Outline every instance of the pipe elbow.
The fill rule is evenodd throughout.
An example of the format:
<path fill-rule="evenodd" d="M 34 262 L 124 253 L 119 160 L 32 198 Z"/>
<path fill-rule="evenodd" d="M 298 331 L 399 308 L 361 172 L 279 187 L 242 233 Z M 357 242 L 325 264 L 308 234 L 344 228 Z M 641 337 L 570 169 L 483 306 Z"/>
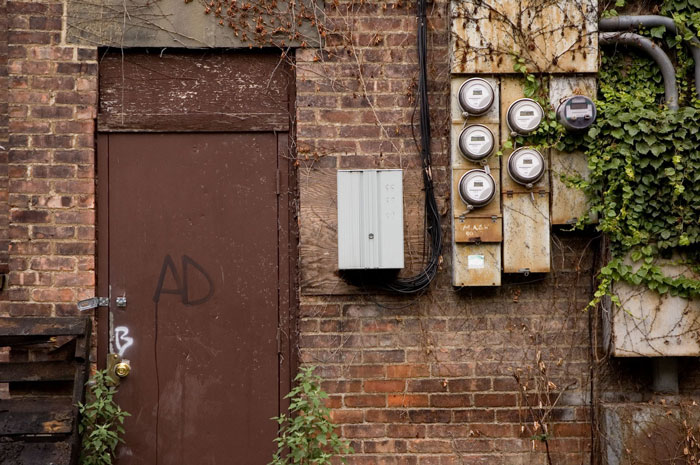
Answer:
<path fill-rule="evenodd" d="M 604 32 L 599 34 L 600 44 L 620 44 L 634 47 L 645 52 L 656 62 L 660 69 L 663 77 L 664 82 L 665 102 L 671 110 L 678 110 L 679 106 L 678 99 L 678 93 L 675 76 L 675 71 L 672 62 L 664 51 L 650 39 L 637 34 L 626 32 Z"/>

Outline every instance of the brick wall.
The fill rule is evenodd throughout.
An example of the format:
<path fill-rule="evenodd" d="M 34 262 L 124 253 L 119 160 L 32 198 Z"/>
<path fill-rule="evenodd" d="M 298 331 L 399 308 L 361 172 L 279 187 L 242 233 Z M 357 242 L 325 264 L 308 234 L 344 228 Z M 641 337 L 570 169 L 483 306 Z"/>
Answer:
<path fill-rule="evenodd" d="M 8 207 L 7 200 L 8 194 L 7 185 L 8 181 L 7 176 L 7 168 L 9 137 L 8 124 L 9 120 L 8 113 L 8 79 L 7 75 L 8 41 L 8 18 L 6 8 L 6 0 L 0 0 L 0 147 L 0 191 L 0 271 L 4 272 L 7 265 L 8 257 L 8 234 L 7 230 L 8 220 Z"/>
<path fill-rule="evenodd" d="M 424 296 L 404 298 L 379 294 L 358 293 L 343 287 L 326 286 L 328 293 L 302 287 L 299 344 L 301 360 L 317 366 L 330 397 L 334 418 L 355 449 L 350 464 L 518 464 L 545 463 L 544 443 L 530 440 L 532 419 L 512 374 L 521 372 L 532 388 L 540 354 L 557 392 L 568 386 L 551 411 L 549 447 L 555 464 L 589 463 L 591 427 L 588 404 L 590 385 L 588 314 L 581 311 L 590 298 L 593 261 L 597 245 L 587 234 L 560 234 L 555 236 L 553 270 L 548 276 L 506 277 L 503 287 L 453 290 L 449 278 L 450 236 L 446 233 L 445 261 L 435 287 Z M 325 235 L 304 229 L 304 221 L 314 221 L 304 210 L 306 184 L 321 183 L 328 168 L 415 168 L 419 163 L 410 121 L 417 121 L 414 92 L 417 79 L 415 4 L 366 3 L 360 6 L 342 1 L 337 8 L 329 5 L 326 10 L 338 24 L 346 24 L 348 8 L 357 19 L 329 40 L 338 47 L 322 58 L 314 49 L 297 51 L 297 95 L 302 214 L 302 268 L 305 245 Z M 449 204 L 447 194 L 449 73 L 447 4 L 442 1 L 430 4 L 429 66 L 435 176 L 444 229 L 449 232 Z M 409 240 L 418 240 L 414 253 L 420 256 L 422 218 L 407 215 Z M 404 189 L 414 189 L 410 182 L 420 182 L 417 176 L 406 176 Z M 415 214 L 419 206 L 406 205 Z M 527 401 L 538 403 L 531 394 Z"/>
<path fill-rule="evenodd" d="M 384 296 L 302 298 L 299 347 L 304 361 L 318 366 L 330 394 L 334 420 L 342 425 L 343 435 L 351 439 L 356 452 L 350 463 L 365 464 L 511 464 L 544 463 L 543 444 L 530 441 L 532 419 L 512 374 L 521 371 L 532 386 L 538 351 L 553 381 L 558 387 L 570 386 L 551 411 L 550 446 L 554 463 L 569 464 L 588 463 L 590 428 L 587 392 L 590 387 L 589 367 L 588 314 L 581 312 L 590 294 L 590 275 L 593 253 L 585 236 L 557 236 L 562 247 L 555 255 L 555 271 L 545 278 L 507 280 L 501 288 L 456 292 L 444 285 L 418 299 L 397 299 Z"/>
<path fill-rule="evenodd" d="M 333 419 L 355 448 L 351 464 L 545 464 L 544 443 L 531 440 L 532 415 L 553 404 L 548 421 L 550 451 L 555 464 L 577 464 L 589 462 L 591 371 L 595 371 L 593 390 L 596 399 L 615 402 L 654 400 L 648 389 L 649 365 L 644 361 L 591 360 L 591 335 L 600 336 L 599 326 L 588 327 L 599 315 L 581 312 L 590 297 L 597 245 L 590 234 L 558 232 L 553 238 L 553 272 L 545 276 L 505 277 L 502 287 L 454 290 L 449 283 L 449 233 L 443 263 L 433 290 L 418 297 L 400 297 L 357 290 L 301 292 L 298 342 L 300 360 L 317 366 L 333 408 Z M 75 301 L 94 294 L 95 211 L 94 124 L 96 101 L 97 51 L 64 43 L 63 3 L 0 1 L 0 144 L 8 136 L 9 163 L 4 163 L 0 151 L 0 265 L 3 261 L 4 222 L 9 218 L 10 287 L 0 305 L 1 315 L 65 315 L 75 313 Z M 418 120 L 415 106 L 416 60 L 414 3 L 327 3 L 328 18 L 342 25 L 340 33 L 327 36 L 333 54 L 305 48 L 297 51 L 297 137 L 300 181 L 320 184 L 337 168 L 406 167 L 415 182 L 418 158 L 410 123 Z M 430 79 L 434 165 L 439 206 L 448 230 L 448 9 L 445 0 L 430 3 Z M 683 363 L 681 386 L 684 396 L 698 396 L 700 365 L 695 359 Z M 420 245 L 408 252 L 412 267 L 420 260 L 422 217 L 410 215 L 408 239 Z M 553 395 L 538 399 L 534 394 L 544 365 Z M 6 166 L 9 174 L 9 215 L 4 215 L 3 174 Z M 513 373 L 527 383 L 530 396 L 521 397 Z M 302 246 L 317 237 L 301 235 Z M 408 206 L 420 213 L 420 202 Z M 6 101 L 9 120 L 3 118 Z"/>
<path fill-rule="evenodd" d="M 11 315 L 63 315 L 76 313 L 75 302 L 94 293 L 94 145 L 93 140 L 96 97 L 96 50 L 66 45 L 62 28 L 63 2 L 29 2 L 7 1 L 9 57 L 7 61 L 9 78 L 9 190 L 10 286 L 0 312 Z"/>

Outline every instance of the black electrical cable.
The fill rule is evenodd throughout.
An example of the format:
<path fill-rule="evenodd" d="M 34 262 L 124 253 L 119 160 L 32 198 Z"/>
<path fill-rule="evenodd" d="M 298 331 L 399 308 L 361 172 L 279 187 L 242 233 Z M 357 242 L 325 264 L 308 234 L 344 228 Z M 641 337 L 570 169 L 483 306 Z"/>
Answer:
<path fill-rule="evenodd" d="M 417 43 L 419 70 L 418 95 L 420 110 L 420 128 L 421 144 L 420 153 L 422 164 L 422 174 L 424 186 L 425 202 L 425 220 L 430 250 L 424 269 L 414 276 L 396 279 L 384 285 L 386 289 L 396 292 L 408 294 L 419 292 L 427 288 L 437 274 L 440 263 L 443 243 L 440 217 L 435 197 L 431 166 L 431 139 L 429 106 L 427 84 L 427 39 L 426 0 L 418 0 L 417 23 L 418 21 Z"/>

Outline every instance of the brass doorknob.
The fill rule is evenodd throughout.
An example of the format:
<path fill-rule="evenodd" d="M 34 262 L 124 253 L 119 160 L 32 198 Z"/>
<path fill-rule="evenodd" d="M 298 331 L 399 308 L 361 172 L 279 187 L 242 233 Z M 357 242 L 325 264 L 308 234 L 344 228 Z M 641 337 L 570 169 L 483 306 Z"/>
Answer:
<path fill-rule="evenodd" d="M 130 371 L 130 364 L 127 362 L 124 361 L 120 362 L 115 365 L 114 372 L 118 377 L 123 378 L 129 375 Z"/>

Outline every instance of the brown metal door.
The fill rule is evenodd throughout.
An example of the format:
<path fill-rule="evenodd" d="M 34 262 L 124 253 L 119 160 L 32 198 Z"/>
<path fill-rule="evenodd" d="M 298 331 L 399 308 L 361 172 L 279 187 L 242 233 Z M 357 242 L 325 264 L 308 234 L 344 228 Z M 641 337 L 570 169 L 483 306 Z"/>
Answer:
<path fill-rule="evenodd" d="M 119 448 L 118 465 L 266 464 L 271 460 L 277 423 L 269 419 L 278 414 L 281 382 L 278 335 L 279 308 L 286 306 L 282 239 L 286 239 L 279 204 L 278 147 L 286 146 L 286 135 L 259 132 L 255 133 L 178 133 L 101 135 L 99 141 L 100 179 L 109 181 L 106 205 L 108 229 L 99 239 L 108 241 L 108 269 L 111 298 L 111 350 L 129 360 L 132 370 L 119 387 L 118 402 L 131 415 L 125 423 L 125 444 Z M 126 307 L 117 307 L 113 302 L 122 295 L 126 297 Z"/>

